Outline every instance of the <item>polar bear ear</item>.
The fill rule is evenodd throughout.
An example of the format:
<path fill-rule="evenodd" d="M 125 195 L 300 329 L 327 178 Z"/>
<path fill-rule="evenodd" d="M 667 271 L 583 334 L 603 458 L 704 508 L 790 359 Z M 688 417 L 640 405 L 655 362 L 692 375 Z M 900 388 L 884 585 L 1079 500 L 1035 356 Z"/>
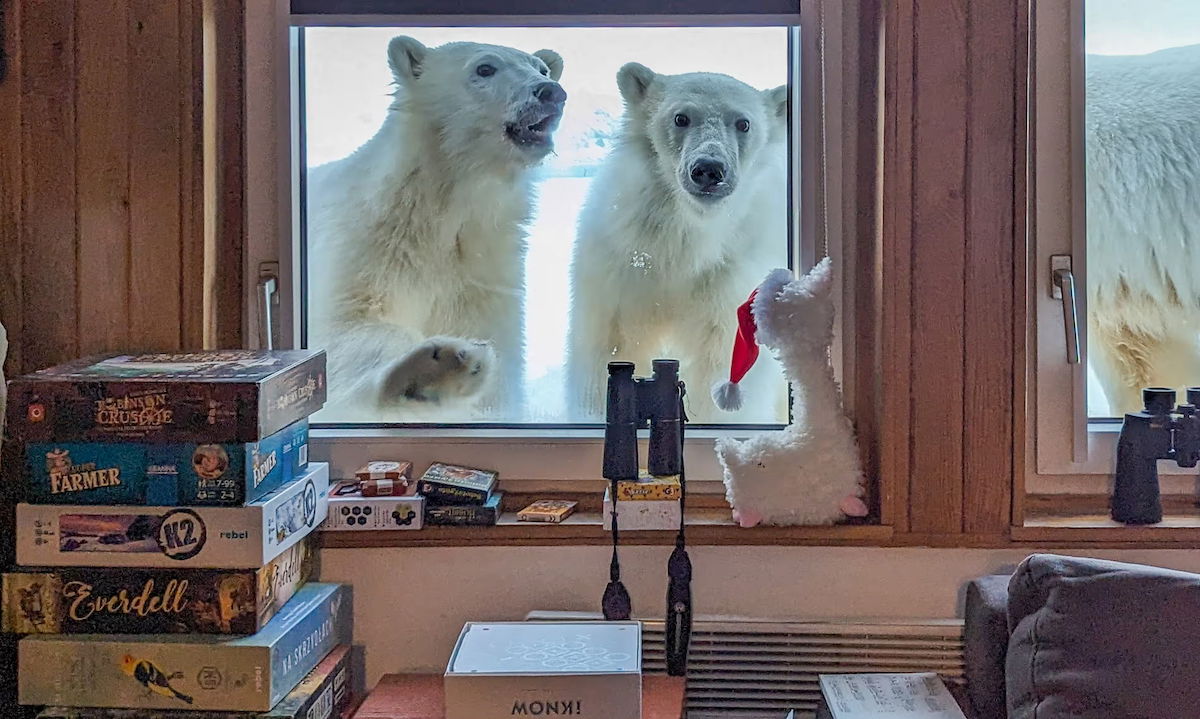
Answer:
<path fill-rule="evenodd" d="M 617 84 L 623 98 L 628 104 L 633 105 L 640 103 L 645 97 L 648 89 L 658 75 L 642 64 L 631 62 L 621 67 L 617 75 Z"/>
<path fill-rule="evenodd" d="M 532 54 L 541 60 L 547 65 L 550 74 L 549 76 L 553 81 L 558 81 L 561 77 L 563 69 L 563 59 L 557 52 L 546 49 L 541 49 Z"/>
<path fill-rule="evenodd" d="M 424 45 L 415 39 L 407 36 L 397 36 L 390 41 L 388 47 L 389 64 L 396 82 L 406 82 L 419 77 L 423 69 L 423 63 L 428 50 Z"/>
<path fill-rule="evenodd" d="M 788 86 L 784 85 L 763 92 L 768 110 L 772 112 L 777 119 L 786 121 L 788 114 L 789 97 Z"/>

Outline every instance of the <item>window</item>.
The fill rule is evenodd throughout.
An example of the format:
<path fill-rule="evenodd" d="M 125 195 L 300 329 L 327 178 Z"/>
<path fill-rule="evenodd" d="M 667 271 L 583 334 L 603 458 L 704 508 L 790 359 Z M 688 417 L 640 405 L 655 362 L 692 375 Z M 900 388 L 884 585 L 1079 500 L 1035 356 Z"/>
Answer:
<path fill-rule="evenodd" d="M 414 460 L 488 464 L 512 480 L 591 479 L 598 475 L 606 361 L 629 358 L 646 374 L 655 356 L 680 358 L 692 416 L 687 465 L 695 480 L 721 477 L 710 443 L 721 434 L 773 431 L 789 420 L 788 393 L 780 371 L 765 352 L 745 380 L 746 407 L 730 414 L 715 409 L 708 384 L 729 377 L 737 306 L 773 267 L 807 270 L 824 253 L 840 261 L 841 195 L 838 173 L 842 132 L 825 133 L 825 105 L 839 126 L 847 121 L 840 103 L 841 10 L 822 13 L 815 2 L 693 3 L 680 15 L 672 3 L 611 3 L 582 12 L 573 5 L 506 6 L 504 15 L 483 4 L 406 3 L 400 16 L 394 3 L 290 0 L 291 15 L 253 11 L 289 41 L 290 66 L 274 74 L 277 90 L 247 97 L 248 156 L 258 158 L 269 126 L 279 145 L 270 147 L 289 182 L 277 192 L 281 232 L 254 233 L 272 220 L 251 215 L 250 265 L 265 279 L 253 290 L 250 330 L 281 345 L 325 346 L 331 353 L 331 383 L 348 389 L 315 418 L 317 440 L 342 469 L 387 452 Z M 676 155 L 631 170 L 613 160 L 616 149 L 650 141 L 647 127 L 662 148 L 681 148 Z M 654 206 L 649 179 L 683 199 L 690 216 L 643 212 L 635 222 L 622 215 L 630 206 Z M 655 229 L 677 230 L 674 247 L 614 249 L 612 242 Z M 436 221 L 439 227 L 412 231 L 442 244 L 432 253 L 386 243 L 398 229 Z M 425 126 L 380 151 L 379 130 L 396 129 L 419 102 Z M 457 141 L 455 183 L 433 172 L 433 143 Z M 382 314 L 415 326 L 396 343 L 371 333 Z M 281 51 L 247 45 L 247 66 L 279 66 Z M 659 114 L 623 141 L 623 117 L 632 98 L 634 114 Z M 608 281 L 618 266 L 650 278 L 631 289 Z M 623 332 L 579 331 L 572 313 Z M 678 281 L 704 262 L 715 267 L 691 287 Z M 838 375 L 850 350 L 839 338 L 832 350 Z M 467 255 L 473 260 L 471 276 L 446 271 Z M 717 250 L 700 242 L 698 226 L 723 239 Z M 494 316 L 483 313 L 498 297 L 510 311 Z M 408 170 L 421 169 L 421 183 L 396 169 L 404 156 Z M 666 98 L 667 86 L 691 71 L 726 75 L 682 78 Z M 392 401 L 375 401 L 373 393 L 386 385 Z M 389 373 L 406 356 L 416 360 L 402 372 Z M 270 300 L 268 279 L 277 276 L 278 294 Z M 466 243 L 481 236 L 500 237 L 493 244 Z M 517 357 L 496 373 L 497 356 Z M 357 248 L 364 238 L 377 243 L 370 253 Z M 443 361 L 461 371 L 435 373 Z M 271 193 L 251 178 L 251 192 Z M 839 311 L 849 289 L 834 294 Z M 603 309 L 599 320 L 578 308 Z M 719 211 L 741 202 L 740 214 Z M 594 255 L 580 251 L 586 237 Z M 591 388 L 568 378 L 587 377 Z"/>
<path fill-rule="evenodd" d="M 1033 3 L 1035 21 L 1030 226 L 1033 239 L 1029 283 L 1036 362 L 1029 384 L 1037 418 L 1031 426 L 1038 475 L 1093 475 L 1078 481 L 1090 491 L 1105 492 L 1122 414 L 1139 409 L 1142 386 L 1184 387 L 1200 383 L 1200 141 L 1200 7 L 1188 0 L 1149 0 L 1140 4 L 1109 0 L 1074 0 L 1068 3 Z M 1183 471 L 1165 463 L 1160 472 Z"/>

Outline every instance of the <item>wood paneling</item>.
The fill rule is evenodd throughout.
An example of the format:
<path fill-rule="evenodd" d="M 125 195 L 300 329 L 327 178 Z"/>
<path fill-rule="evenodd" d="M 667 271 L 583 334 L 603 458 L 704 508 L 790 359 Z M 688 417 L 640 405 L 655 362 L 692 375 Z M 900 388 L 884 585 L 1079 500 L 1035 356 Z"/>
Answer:
<path fill-rule="evenodd" d="M 202 18 L 200 0 L 161 1 L 157 0 L 10 0 L 4 3 L 8 71 L 0 84 L 0 248 L 0 319 L 8 328 L 11 352 L 5 368 L 12 375 L 99 351 L 164 350 L 201 347 L 203 331 L 202 277 L 204 260 L 202 154 L 200 125 Z"/>

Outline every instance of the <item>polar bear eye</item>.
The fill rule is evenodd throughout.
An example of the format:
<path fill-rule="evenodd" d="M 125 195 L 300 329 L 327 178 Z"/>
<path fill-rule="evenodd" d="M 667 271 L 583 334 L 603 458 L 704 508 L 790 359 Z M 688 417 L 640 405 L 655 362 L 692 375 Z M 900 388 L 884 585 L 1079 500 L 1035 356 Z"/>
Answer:
<path fill-rule="evenodd" d="M 683 114 L 676 114 L 674 117 L 674 122 L 677 127 L 686 127 L 690 125 L 690 119 L 687 115 Z"/>
<path fill-rule="evenodd" d="M 750 128 L 750 122 L 746 119 L 743 118 L 736 121 L 735 126 L 738 131 L 744 133 L 748 132 Z"/>
<path fill-rule="evenodd" d="M 495 74 L 496 68 L 492 65 L 484 63 L 476 67 L 476 74 L 481 77 L 489 77 Z"/>

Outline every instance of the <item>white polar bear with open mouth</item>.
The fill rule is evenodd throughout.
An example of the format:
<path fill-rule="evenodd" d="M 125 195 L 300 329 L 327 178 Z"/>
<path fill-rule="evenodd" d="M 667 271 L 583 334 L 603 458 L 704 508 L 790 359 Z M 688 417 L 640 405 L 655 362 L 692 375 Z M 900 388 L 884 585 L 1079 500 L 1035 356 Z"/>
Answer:
<path fill-rule="evenodd" d="M 729 375 L 729 354 L 737 328 L 736 311 L 768 270 L 787 261 L 787 86 L 761 91 L 726 75 L 706 73 L 663 76 L 634 62 L 621 67 L 616 79 L 626 107 L 617 145 L 594 180 L 581 217 L 572 265 L 572 302 L 568 359 L 568 390 L 585 419 L 602 418 L 608 361 L 632 361 L 647 374 L 655 357 L 680 359 L 680 376 L 689 386 L 687 407 L 692 422 L 787 422 L 786 387 L 777 362 L 759 362 L 742 383 L 756 402 L 736 412 L 720 412 L 709 396 L 709 388 Z"/>
<path fill-rule="evenodd" d="M 525 230 L 532 208 L 532 170 L 553 148 L 553 138 L 567 95 L 558 82 L 564 66 L 560 55 L 547 49 L 530 54 L 506 47 L 464 42 L 429 49 L 411 37 L 395 37 L 388 46 L 388 60 L 398 88 L 388 116 L 375 136 L 347 158 L 314 169 L 308 174 L 307 219 L 309 345 L 328 351 L 330 399 L 321 419 L 336 421 L 439 421 L 514 414 L 519 405 L 523 372 L 523 314 Z"/>

